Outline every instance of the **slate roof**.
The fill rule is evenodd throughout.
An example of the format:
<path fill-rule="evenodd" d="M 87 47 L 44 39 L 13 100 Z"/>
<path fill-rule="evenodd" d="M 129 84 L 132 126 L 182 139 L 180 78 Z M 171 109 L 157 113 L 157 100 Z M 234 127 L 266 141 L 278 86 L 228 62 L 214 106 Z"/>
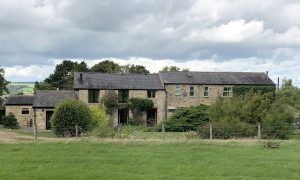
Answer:
<path fill-rule="evenodd" d="M 9 96 L 8 97 L 8 98 L 5 104 L 6 105 L 33 105 L 34 100 L 35 96 L 31 95 L 11 95 Z"/>
<path fill-rule="evenodd" d="M 116 74 L 94 73 L 81 73 L 77 72 L 79 73 L 74 73 L 74 89 L 117 89 L 140 90 L 146 90 L 150 89 L 157 90 L 163 90 L 164 88 L 161 82 L 160 78 L 158 74 Z M 80 79 L 80 74 L 82 74 L 82 82 Z"/>
<path fill-rule="evenodd" d="M 164 84 L 197 84 L 202 85 L 200 84 L 209 85 L 275 85 L 273 81 L 264 73 L 260 72 L 205 72 L 159 72 L 160 76 Z"/>
<path fill-rule="evenodd" d="M 72 99 L 76 99 L 76 94 L 75 96 L 74 91 L 68 90 L 70 91 L 54 90 L 40 90 L 36 92 L 35 98 L 33 103 L 33 107 L 36 108 L 54 108 L 61 100 Z"/>

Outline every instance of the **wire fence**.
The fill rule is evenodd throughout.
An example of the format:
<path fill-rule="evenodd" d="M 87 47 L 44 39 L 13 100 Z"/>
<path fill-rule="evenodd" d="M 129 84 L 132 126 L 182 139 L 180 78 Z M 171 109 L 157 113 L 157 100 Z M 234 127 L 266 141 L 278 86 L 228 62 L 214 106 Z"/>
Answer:
<path fill-rule="evenodd" d="M 196 126 L 191 126 L 190 124 L 177 126 L 172 126 L 162 123 L 154 127 L 134 126 L 121 125 L 113 126 L 104 126 L 96 128 L 90 127 L 84 127 L 76 125 L 69 127 L 61 127 L 62 134 L 59 136 L 65 137 L 88 138 L 92 138 L 127 139 L 152 140 L 174 140 L 205 139 L 211 140 L 218 139 L 250 139 L 260 141 L 264 139 L 268 140 L 273 139 L 300 139 L 300 130 L 296 126 L 288 124 L 267 124 L 269 125 L 261 124 L 244 124 L 208 123 Z M 33 128 L 34 132 L 34 138 L 37 142 L 40 133 L 42 137 L 44 131 Z M 55 131 L 51 130 L 46 132 L 53 133 L 53 137 L 55 137 Z"/>

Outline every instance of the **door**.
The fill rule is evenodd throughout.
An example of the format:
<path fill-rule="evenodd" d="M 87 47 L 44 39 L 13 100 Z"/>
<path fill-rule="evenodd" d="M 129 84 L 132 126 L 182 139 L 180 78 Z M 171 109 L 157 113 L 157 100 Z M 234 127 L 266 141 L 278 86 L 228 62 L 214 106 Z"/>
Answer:
<path fill-rule="evenodd" d="M 51 118 L 53 114 L 53 111 L 46 111 L 46 130 L 50 130 L 51 128 Z"/>
<path fill-rule="evenodd" d="M 126 109 L 119 109 L 118 112 L 118 119 L 119 125 L 127 125 L 128 123 L 128 121 L 129 109 L 125 108 Z"/>
<path fill-rule="evenodd" d="M 146 125 L 150 127 L 156 126 L 155 125 L 157 121 L 157 110 L 156 108 L 152 108 L 154 109 L 147 110 L 147 118 Z"/>

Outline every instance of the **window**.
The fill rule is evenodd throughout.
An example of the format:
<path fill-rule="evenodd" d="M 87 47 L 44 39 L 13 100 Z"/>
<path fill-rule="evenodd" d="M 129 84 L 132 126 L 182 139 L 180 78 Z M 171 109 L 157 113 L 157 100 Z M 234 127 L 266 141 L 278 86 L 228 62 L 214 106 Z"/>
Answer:
<path fill-rule="evenodd" d="M 127 103 L 129 98 L 129 90 L 119 90 L 118 93 L 118 102 L 121 103 Z"/>
<path fill-rule="evenodd" d="M 156 91 L 154 90 L 148 90 L 147 92 L 148 98 L 155 98 Z"/>
<path fill-rule="evenodd" d="M 190 86 L 189 89 L 189 95 L 190 97 L 194 97 L 195 93 L 195 87 L 194 86 Z"/>
<path fill-rule="evenodd" d="M 181 94 L 181 86 L 179 85 L 175 85 L 175 94 L 176 96 L 180 96 Z"/>
<path fill-rule="evenodd" d="M 224 87 L 223 90 L 223 96 L 229 97 L 227 96 L 232 96 L 232 87 Z"/>
<path fill-rule="evenodd" d="M 22 108 L 22 114 L 29 114 L 29 108 Z"/>
<path fill-rule="evenodd" d="M 209 97 L 209 88 L 208 87 L 204 87 L 204 97 Z"/>
<path fill-rule="evenodd" d="M 89 97 L 88 102 L 91 103 L 99 103 L 99 90 L 88 90 L 88 99 Z"/>

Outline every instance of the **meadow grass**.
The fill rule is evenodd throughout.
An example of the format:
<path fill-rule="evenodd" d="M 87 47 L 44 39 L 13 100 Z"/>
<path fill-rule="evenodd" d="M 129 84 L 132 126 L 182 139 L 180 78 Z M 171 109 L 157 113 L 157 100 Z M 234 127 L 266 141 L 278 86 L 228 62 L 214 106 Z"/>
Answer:
<path fill-rule="evenodd" d="M 36 143 L 0 144 L 0 179 L 299 179 L 300 161 L 300 142 L 294 141 L 286 141 L 280 145 L 280 149 L 270 149 L 264 148 L 262 144 L 252 143 L 206 143 L 198 141 L 188 141 L 180 143 L 160 142 L 94 142 L 76 141 L 78 142 L 60 143 Z"/>

